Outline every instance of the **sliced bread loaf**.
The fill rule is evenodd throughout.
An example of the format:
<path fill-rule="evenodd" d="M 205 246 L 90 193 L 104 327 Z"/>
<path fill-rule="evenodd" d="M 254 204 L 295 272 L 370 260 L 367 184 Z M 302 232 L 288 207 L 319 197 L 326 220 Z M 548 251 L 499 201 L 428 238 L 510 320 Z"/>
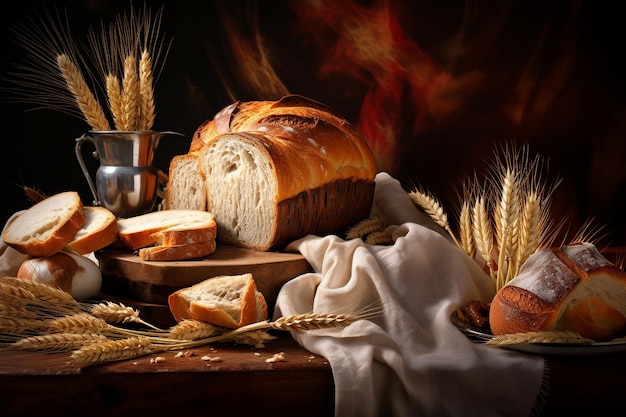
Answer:
<path fill-rule="evenodd" d="M 118 239 L 118 228 L 116 216 L 109 210 L 103 207 L 97 206 L 88 206 L 83 208 L 83 214 L 86 220 L 84 224 L 78 231 L 72 240 L 65 246 L 69 249 L 82 255 L 97 251 L 117 241 Z"/>
<path fill-rule="evenodd" d="M 33 256 L 49 256 L 63 249 L 74 237 L 78 231 L 84 224 L 86 220 L 83 214 L 83 204 L 77 192 L 73 191 L 68 191 L 56 194 L 46 198 L 28 209 L 15 218 L 5 229 L 2 236 L 4 242 L 18 251 Z"/>
<path fill-rule="evenodd" d="M 171 183 L 166 187 L 165 194 L 165 209 L 185 209 L 206 210 L 206 189 L 202 178 L 197 168 L 198 161 L 196 152 L 186 154 L 174 156 L 170 161 L 168 178 L 173 177 L 177 178 L 176 183 Z"/>
<path fill-rule="evenodd" d="M 258 291 L 252 274 L 215 276 L 190 287 L 181 289 L 171 294 L 168 299 L 169 307 L 176 321 L 189 320 L 195 320 L 209 323 L 229 328 L 236 328 L 268 319 L 268 310 L 266 300 L 262 293 Z"/>
<path fill-rule="evenodd" d="M 147 261 L 171 261 L 192 259 L 207 256 L 215 252 L 216 248 L 216 242 L 213 238 L 213 240 L 194 242 L 196 243 L 187 243 L 175 245 L 164 245 L 152 246 L 139 249 L 139 255 L 142 260 Z"/>

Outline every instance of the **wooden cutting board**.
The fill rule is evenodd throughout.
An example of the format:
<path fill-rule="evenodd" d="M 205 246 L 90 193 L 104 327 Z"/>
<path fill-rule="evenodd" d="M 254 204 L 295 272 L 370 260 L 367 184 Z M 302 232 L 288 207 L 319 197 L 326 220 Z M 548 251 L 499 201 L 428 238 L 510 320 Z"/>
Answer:
<path fill-rule="evenodd" d="M 302 255 L 296 253 L 274 252 L 264 252 L 218 244 L 216 251 L 207 257 L 185 261 L 142 261 L 138 256 L 126 251 L 110 250 L 99 252 L 97 256 L 99 260 L 103 278 L 102 293 L 128 299 L 157 304 L 166 305 L 168 296 L 178 289 L 190 286 L 209 278 L 220 275 L 233 275 L 245 273 L 252 273 L 259 291 L 263 293 L 269 306 L 273 307 L 278 293 L 283 284 L 299 275 L 311 271 L 310 265 Z"/>

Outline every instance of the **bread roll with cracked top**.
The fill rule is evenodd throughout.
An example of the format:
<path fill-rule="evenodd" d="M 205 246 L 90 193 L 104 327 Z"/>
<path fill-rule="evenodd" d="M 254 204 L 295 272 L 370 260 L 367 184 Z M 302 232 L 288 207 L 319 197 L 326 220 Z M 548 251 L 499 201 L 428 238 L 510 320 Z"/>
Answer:
<path fill-rule="evenodd" d="M 497 335 L 521 332 L 560 330 L 572 331 L 596 341 L 606 341 L 626 334 L 626 273 L 602 256 L 595 246 L 589 243 L 583 243 L 550 250 L 538 251 L 525 262 L 518 276 L 513 279 L 498 292 L 491 303 L 489 320 L 492 332 Z"/>
<path fill-rule="evenodd" d="M 207 210 L 215 214 L 218 225 L 218 240 L 227 244 L 261 250 L 276 249 L 307 234 L 343 234 L 348 228 L 369 215 L 373 199 L 376 170 L 374 156 L 367 142 L 347 121 L 337 116 L 326 106 L 300 96 L 292 95 L 277 101 L 238 102 L 226 108 L 196 130 L 189 151 L 198 155 L 198 171 L 205 184 Z M 169 178 L 169 192 L 184 195 L 176 189 L 185 188 L 183 179 L 175 175 Z"/>

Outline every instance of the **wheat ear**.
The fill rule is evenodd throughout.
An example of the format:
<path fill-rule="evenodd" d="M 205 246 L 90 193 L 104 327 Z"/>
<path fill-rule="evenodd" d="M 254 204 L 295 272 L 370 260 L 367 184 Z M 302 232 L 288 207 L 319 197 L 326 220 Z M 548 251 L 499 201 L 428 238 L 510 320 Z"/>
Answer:
<path fill-rule="evenodd" d="M 494 285 L 496 284 L 496 266 L 493 257 L 493 252 L 494 246 L 491 225 L 487 210 L 486 203 L 483 197 L 479 196 L 475 201 L 472 212 L 473 223 L 472 230 L 475 243 L 478 252 L 484 260 L 487 266 Z"/>
<path fill-rule="evenodd" d="M 132 308 L 121 303 L 116 303 L 109 301 L 99 303 L 88 307 L 89 313 L 94 316 L 100 318 L 108 323 L 135 323 L 142 324 L 153 329 L 157 330 L 157 327 L 144 321 L 140 316 L 138 310 Z"/>
<path fill-rule="evenodd" d="M 37 335 L 23 338 L 11 344 L 8 349 L 39 351 L 61 352 L 70 351 L 79 348 L 84 345 L 90 343 L 107 341 L 107 339 L 104 335 L 93 333 L 54 333 L 52 334 Z"/>
<path fill-rule="evenodd" d="M 119 129 L 122 130 L 131 131 L 136 130 L 138 111 L 139 106 L 138 102 L 139 88 L 137 61 L 135 56 L 131 54 L 126 57 L 124 61 L 124 75 L 122 81 L 121 106 L 121 110 L 119 119 L 120 123 Z"/>
<path fill-rule="evenodd" d="M 153 91 L 153 83 L 152 60 L 147 50 L 144 50 L 141 55 L 139 66 L 139 105 L 138 130 L 151 130 L 154 123 L 155 117 L 155 103 Z"/>
<path fill-rule="evenodd" d="M 122 93 L 119 78 L 112 74 L 108 74 L 105 80 L 107 96 L 109 104 L 109 108 L 112 115 L 114 124 L 116 129 L 121 130 L 120 127 L 122 120 L 123 109 L 122 104 Z"/>
<path fill-rule="evenodd" d="M 91 343 L 84 345 L 77 350 L 73 351 L 71 355 L 71 364 L 79 366 L 85 366 L 104 362 L 121 360 L 133 358 L 141 356 L 158 351 L 163 350 L 163 347 L 153 346 L 149 337 L 139 336 L 101 342 Z"/>
<path fill-rule="evenodd" d="M 468 201 L 464 201 L 461 207 L 461 211 L 459 217 L 459 232 L 461 249 L 471 258 L 474 258 L 476 251 L 476 246 L 473 237 L 472 217 L 471 213 L 470 202 Z"/>
<path fill-rule="evenodd" d="M 499 346 L 503 346 L 515 344 L 540 343 L 580 343 L 578 344 L 593 343 L 592 339 L 583 338 L 577 333 L 569 331 L 537 331 L 535 332 L 527 332 L 499 335 L 495 336 L 486 342 L 486 344 Z"/>
<path fill-rule="evenodd" d="M 418 190 L 413 191 L 408 193 L 410 200 L 417 206 L 424 210 L 429 217 L 449 234 L 457 246 L 461 247 L 449 224 L 447 215 L 439 202 L 431 195 L 425 193 Z"/>
<path fill-rule="evenodd" d="M 57 55 L 57 63 L 63 77 L 79 108 L 83 114 L 88 124 L 95 130 L 110 130 L 110 126 L 102 108 L 89 88 L 77 66 L 71 60 L 68 55 L 64 54 Z"/>

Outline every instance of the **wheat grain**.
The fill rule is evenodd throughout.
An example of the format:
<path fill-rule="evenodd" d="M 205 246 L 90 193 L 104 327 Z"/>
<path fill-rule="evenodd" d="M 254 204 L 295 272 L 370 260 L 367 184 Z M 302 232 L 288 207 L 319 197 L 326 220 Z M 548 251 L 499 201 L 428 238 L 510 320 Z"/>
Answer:
<path fill-rule="evenodd" d="M 57 55 L 57 63 L 63 77 L 67 85 L 68 89 L 72 94 L 87 123 L 95 130 L 110 130 L 109 124 L 102 108 L 89 88 L 77 66 L 71 61 L 68 55 L 64 54 Z"/>
<path fill-rule="evenodd" d="M 23 338 L 11 344 L 8 348 L 11 349 L 37 351 L 62 352 L 77 349 L 88 343 L 101 342 L 108 340 L 105 336 L 97 333 L 56 333 L 52 334 L 37 335 Z"/>
<path fill-rule="evenodd" d="M 570 331 L 536 331 L 534 332 L 525 332 L 501 335 L 498 335 L 487 341 L 486 344 L 499 346 L 503 346 L 515 344 L 540 343 L 563 343 L 578 344 L 593 343 L 592 339 L 584 338 L 577 333 Z"/>
<path fill-rule="evenodd" d="M 129 338 L 92 343 L 83 346 L 77 350 L 73 351 L 71 355 L 71 364 L 78 366 L 86 366 L 98 363 L 128 359 L 137 357 L 163 350 L 162 348 L 153 345 L 148 337 L 129 337 Z"/>
<path fill-rule="evenodd" d="M 138 130 L 150 130 L 154 124 L 155 114 L 155 103 L 153 91 L 153 83 L 152 60 L 147 50 L 144 50 L 141 55 L 139 66 L 139 91 Z"/>
<path fill-rule="evenodd" d="M 542 233 L 542 228 L 540 200 L 536 192 L 529 192 L 524 202 L 520 222 L 517 251 L 512 268 L 512 276 L 516 276 L 519 272 L 520 268 L 527 259 L 540 245 Z"/>

